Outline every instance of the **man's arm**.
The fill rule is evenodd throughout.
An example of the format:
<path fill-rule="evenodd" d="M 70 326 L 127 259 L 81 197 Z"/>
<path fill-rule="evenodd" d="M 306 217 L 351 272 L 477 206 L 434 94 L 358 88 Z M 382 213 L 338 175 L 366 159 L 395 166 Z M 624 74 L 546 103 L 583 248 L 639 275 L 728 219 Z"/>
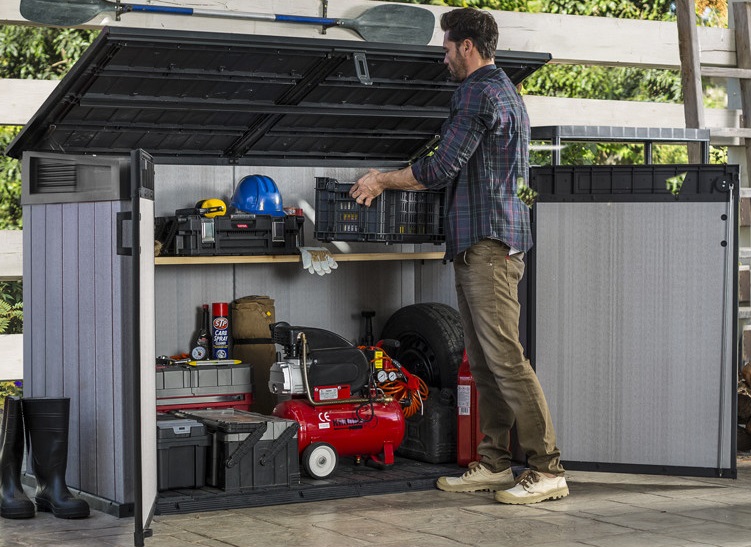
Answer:
<path fill-rule="evenodd" d="M 358 204 L 371 205 L 373 199 L 377 197 L 386 189 L 416 190 L 424 190 L 426 187 L 416 180 L 410 166 L 396 171 L 382 172 L 375 169 L 371 169 L 354 184 L 350 191 L 350 196 L 354 198 Z"/>

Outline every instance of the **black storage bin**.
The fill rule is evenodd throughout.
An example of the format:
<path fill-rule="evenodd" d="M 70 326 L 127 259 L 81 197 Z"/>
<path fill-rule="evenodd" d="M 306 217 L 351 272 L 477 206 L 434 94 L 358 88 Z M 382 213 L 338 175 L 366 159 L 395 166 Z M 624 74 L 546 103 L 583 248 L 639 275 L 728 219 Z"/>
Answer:
<path fill-rule="evenodd" d="M 300 479 L 297 434 L 299 426 L 296 421 L 233 409 L 185 411 L 178 414 L 199 420 L 206 426 L 212 437 L 212 442 L 207 479 L 209 485 L 228 491 L 239 490 L 245 488 L 259 488 L 297 485 Z"/>
<path fill-rule="evenodd" d="M 287 215 L 276 217 L 270 215 L 235 213 L 230 215 L 207 218 L 197 215 L 179 215 L 171 217 L 160 217 L 155 220 L 155 229 L 157 238 L 162 244 L 161 255 L 190 256 L 246 255 L 267 254 L 296 254 L 299 246 L 304 246 L 303 215 Z"/>
<path fill-rule="evenodd" d="M 200 488 L 205 485 L 206 465 L 208 451 L 211 444 L 211 437 L 202 424 L 195 420 L 187 419 L 179 419 L 170 415 L 157 415 L 157 459 L 158 491 L 182 488 Z"/>
<path fill-rule="evenodd" d="M 442 243 L 445 239 L 442 222 L 444 199 L 444 191 L 417 191 L 387 190 L 372 202 L 370 207 L 358 204 L 348 195 L 353 183 L 341 183 L 335 179 L 327 177 L 316 177 L 316 207 L 315 238 L 321 241 L 357 241 L 399 243 Z"/>
<path fill-rule="evenodd" d="M 457 458 L 456 446 L 457 422 L 457 414 L 455 390 L 448 388 L 441 389 L 431 388 L 422 413 L 418 413 L 406 419 L 405 437 L 397 450 L 397 454 L 411 459 L 432 463 L 445 463 L 456 462 Z"/>

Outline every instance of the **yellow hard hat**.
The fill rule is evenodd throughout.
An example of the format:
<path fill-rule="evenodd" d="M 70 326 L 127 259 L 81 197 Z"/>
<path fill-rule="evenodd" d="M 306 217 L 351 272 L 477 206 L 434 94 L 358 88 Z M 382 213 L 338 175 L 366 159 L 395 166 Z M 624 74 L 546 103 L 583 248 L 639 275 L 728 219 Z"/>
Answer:
<path fill-rule="evenodd" d="M 200 201 L 196 204 L 196 208 L 205 210 L 203 216 L 210 218 L 218 216 L 222 216 L 226 214 L 227 208 L 225 203 L 223 200 L 216 198 L 211 198 Z"/>

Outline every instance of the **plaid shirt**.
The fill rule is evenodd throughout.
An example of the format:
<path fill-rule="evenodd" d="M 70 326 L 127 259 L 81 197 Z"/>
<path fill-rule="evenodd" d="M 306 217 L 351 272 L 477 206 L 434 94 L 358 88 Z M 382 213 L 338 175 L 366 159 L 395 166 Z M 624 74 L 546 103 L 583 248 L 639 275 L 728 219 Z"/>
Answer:
<path fill-rule="evenodd" d="M 433 155 L 419 159 L 412 166 L 412 172 L 417 181 L 430 189 L 446 188 L 446 206 L 444 226 L 446 238 L 446 259 L 450 260 L 482 239 L 489 238 L 497 239 L 519 251 L 528 251 L 532 246 L 528 207 L 516 196 L 516 181 L 519 176 L 528 182 L 530 126 L 525 106 L 514 85 L 502 70 L 490 65 L 479 69 L 467 77 L 456 90 L 452 98 L 449 116 L 442 126 L 440 145 Z"/>

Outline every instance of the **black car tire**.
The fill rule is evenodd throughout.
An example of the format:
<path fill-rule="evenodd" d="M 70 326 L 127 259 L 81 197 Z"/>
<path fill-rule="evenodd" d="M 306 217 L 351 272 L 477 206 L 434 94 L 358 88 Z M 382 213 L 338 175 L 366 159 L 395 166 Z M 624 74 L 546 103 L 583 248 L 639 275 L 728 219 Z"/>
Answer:
<path fill-rule="evenodd" d="M 382 331 L 381 340 L 394 339 L 399 341 L 399 347 L 392 356 L 411 373 L 419 377 L 430 387 L 456 389 L 458 370 L 462 359 L 464 347 L 463 332 L 458 311 L 448 305 L 439 303 L 420 303 L 406 306 L 396 311 L 387 321 Z"/>

